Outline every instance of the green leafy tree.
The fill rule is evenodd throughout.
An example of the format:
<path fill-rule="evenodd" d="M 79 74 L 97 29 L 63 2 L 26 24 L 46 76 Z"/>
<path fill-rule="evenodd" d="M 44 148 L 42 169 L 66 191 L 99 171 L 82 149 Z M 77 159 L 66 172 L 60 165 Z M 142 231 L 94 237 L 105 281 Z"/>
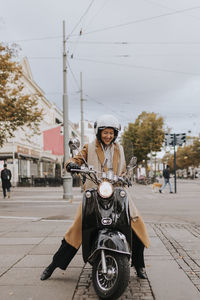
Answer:
<path fill-rule="evenodd" d="M 29 134 L 39 134 L 39 125 L 42 118 L 42 110 L 38 108 L 38 95 L 32 95 L 26 94 L 24 90 L 22 69 L 20 65 L 16 60 L 17 56 L 17 50 L 16 46 L 9 47 L 4 45 L 0 44 L 0 147 L 7 141 L 7 139 L 14 136 L 14 132 L 19 128 L 23 128 L 27 127 L 29 130 Z"/>
<path fill-rule="evenodd" d="M 153 113 L 142 112 L 137 118 L 134 123 L 129 123 L 127 128 L 126 128 L 122 137 L 122 143 L 124 147 L 126 161 L 129 161 L 130 157 L 134 155 L 137 157 L 139 163 L 143 161 L 147 162 L 148 157 L 147 155 L 152 151 L 160 151 L 163 143 L 164 137 L 164 131 L 163 127 L 164 123 L 163 118 L 157 114 L 152 112 Z"/>

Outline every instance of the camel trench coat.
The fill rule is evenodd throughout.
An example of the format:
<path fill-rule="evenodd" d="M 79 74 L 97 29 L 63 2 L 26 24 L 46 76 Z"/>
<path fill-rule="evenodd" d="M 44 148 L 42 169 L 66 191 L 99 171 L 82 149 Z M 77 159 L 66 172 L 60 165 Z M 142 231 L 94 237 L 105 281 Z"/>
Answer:
<path fill-rule="evenodd" d="M 82 205 L 80 204 L 76 214 L 74 222 L 65 235 L 65 240 L 70 244 L 77 249 L 79 248 L 82 242 Z M 131 226 L 134 231 L 140 240 L 141 240 L 145 247 L 149 247 L 150 243 L 145 224 L 139 213 L 137 218 L 131 219 Z M 77 163 L 80 167 L 84 162 L 82 155 L 87 162 L 88 154 L 88 145 L 85 145 L 81 151 L 81 154 L 79 153 L 74 157 L 69 160 L 65 163 L 65 167 L 71 162 Z M 114 174 L 117 174 L 118 163 L 120 154 L 118 144 L 114 143 L 113 164 L 113 170 Z M 101 164 L 102 167 L 103 164 L 105 159 L 103 150 L 98 140 L 96 140 L 96 152 L 99 160 Z M 124 166 L 124 169 L 123 171 L 125 174 L 126 170 L 126 166 Z M 107 169 L 105 166 L 105 171 L 106 173 Z"/>

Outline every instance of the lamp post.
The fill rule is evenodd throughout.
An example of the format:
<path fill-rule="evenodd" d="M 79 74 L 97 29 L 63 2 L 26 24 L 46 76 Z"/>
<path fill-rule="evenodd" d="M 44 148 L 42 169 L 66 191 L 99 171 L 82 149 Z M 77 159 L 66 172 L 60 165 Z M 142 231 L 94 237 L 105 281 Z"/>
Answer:
<path fill-rule="evenodd" d="M 68 105 L 67 84 L 67 58 L 66 47 L 65 26 L 65 21 L 63 21 L 63 119 L 64 139 L 64 162 L 65 162 L 70 159 L 69 158 L 69 148 L 68 144 L 69 140 L 69 132 Z M 63 181 L 63 199 L 71 199 L 72 201 L 72 179 L 70 174 L 64 168 Z"/>

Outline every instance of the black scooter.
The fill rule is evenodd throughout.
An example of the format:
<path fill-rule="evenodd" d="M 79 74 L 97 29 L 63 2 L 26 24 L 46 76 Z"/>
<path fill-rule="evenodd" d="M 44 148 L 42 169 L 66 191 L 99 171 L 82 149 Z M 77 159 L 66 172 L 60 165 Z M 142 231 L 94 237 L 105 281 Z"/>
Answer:
<path fill-rule="evenodd" d="M 87 166 L 79 170 L 75 169 L 70 171 L 79 173 L 96 184 L 96 188 L 86 190 L 83 195 L 82 216 L 82 253 L 85 264 L 88 261 L 92 266 L 92 277 L 94 288 L 98 296 L 102 299 L 116 299 L 122 295 L 128 284 L 130 273 L 130 266 L 129 262 L 131 255 L 131 230 L 129 208 L 127 194 L 124 188 L 129 182 L 127 178 L 115 176 L 112 171 L 99 173 L 92 168 Z M 135 162 L 135 157 L 131 164 L 133 169 Z M 72 141 L 70 145 L 72 149 Z"/>

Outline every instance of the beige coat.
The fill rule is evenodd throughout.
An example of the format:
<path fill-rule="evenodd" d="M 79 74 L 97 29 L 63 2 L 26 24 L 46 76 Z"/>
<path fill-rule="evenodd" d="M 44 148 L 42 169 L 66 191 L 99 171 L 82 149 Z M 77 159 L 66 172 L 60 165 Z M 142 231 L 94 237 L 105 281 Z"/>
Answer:
<path fill-rule="evenodd" d="M 146 229 L 146 227 L 141 216 L 139 214 L 132 201 L 132 196 L 130 201 L 130 195 L 129 198 L 129 205 L 131 217 L 132 217 L 131 222 L 131 226 L 134 231 L 139 238 L 141 240 L 145 247 L 149 247 L 150 243 Z M 66 241 L 76 248 L 79 248 L 82 242 L 82 206 L 80 205 L 77 212 L 74 222 L 65 235 Z M 81 166 L 84 162 L 82 155 L 87 162 L 88 160 L 88 145 L 85 145 L 81 151 L 81 155 L 80 153 L 75 156 L 65 163 L 65 168 L 69 162 L 74 162 Z M 114 142 L 113 165 L 113 170 L 114 174 L 121 175 L 121 174 L 118 174 L 119 169 L 120 155 L 121 152 L 118 144 Z M 97 156 L 101 166 L 103 165 L 105 159 L 103 150 L 101 145 L 97 139 L 95 144 L 96 152 Z M 126 173 L 126 168 L 125 164 L 120 170 L 121 173 Z M 105 172 L 107 171 L 107 167 L 105 165 Z"/>

